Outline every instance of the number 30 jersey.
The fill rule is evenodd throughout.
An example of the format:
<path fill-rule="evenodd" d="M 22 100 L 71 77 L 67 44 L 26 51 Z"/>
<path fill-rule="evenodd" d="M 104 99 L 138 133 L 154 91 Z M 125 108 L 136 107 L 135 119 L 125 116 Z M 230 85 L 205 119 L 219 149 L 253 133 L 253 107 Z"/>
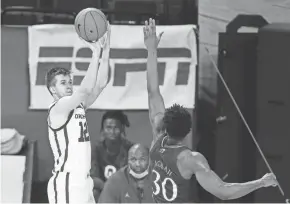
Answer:
<path fill-rule="evenodd" d="M 166 141 L 168 137 L 166 135 L 159 138 L 153 146 L 150 152 L 151 168 L 151 174 L 153 193 L 153 198 L 156 203 L 190 203 L 190 184 L 191 180 L 184 179 L 181 175 L 177 166 L 177 158 L 180 153 L 186 149 L 189 149 L 185 146 L 166 146 Z"/>
<path fill-rule="evenodd" d="M 50 121 L 54 119 L 48 115 L 48 133 L 50 145 L 53 153 L 54 159 L 54 166 L 53 173 L 58 171 L 63 172 L 68 172 L 72 173 L 74 172 L 79 174 L 86 175 L 90 172 L 91 164 L 91 146 L 85 113 L 85 109 L 81 103 L 80 105 L 71 111 L 65 123 L 59 128 L 55 129 L 50 126 Z M 51 109 L 53 108 L 56 103 L 55 103 L 50 106 L 48 114 L 49 114 Z"/>

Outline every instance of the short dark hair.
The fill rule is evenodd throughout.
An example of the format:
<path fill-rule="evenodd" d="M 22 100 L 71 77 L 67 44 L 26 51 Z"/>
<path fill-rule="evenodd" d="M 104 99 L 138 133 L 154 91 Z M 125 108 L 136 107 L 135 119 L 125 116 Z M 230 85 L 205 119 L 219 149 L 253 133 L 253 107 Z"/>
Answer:
<path fill-rule="evenodd" d="M 126 127 L 130 127 L 130 125 L 127 115 L 122 112 L 124 111 L 118 110 L 108 110 L 110 111 L 106 111 L 102 118 L 101 125 L 101 130 L 103 130 L 104 125 L 104 121 L 109 118 L 110 119 L 114 119 L 119 121 L 123 127 L 123 128 Z"/>
<path fill-rule="evenodd" d="M 47 88 L 51 95 L 52 95 L 52 94 L 49 88 L 53 85 L 54 80 L 55 76 L 60 75 L 64 75 L 64 76 L 72 74 L 70 73 L 72 72 L 68 69 L 60 67 L 53 67 L 55 68 L 51 68 L 46 74 L 45 81 L 46 79 L 46 84 Z"/>
<path fill-rule="evenodd" d="M 191 116 L 189 112 L 182 106 L 177 104 L 173 104 L 170 108 L 166 109 L 163 119 L 164 127 L 168 135 L 173 138 L 178 140 L 182 140 L 190 131 L 192 126 Z"/>

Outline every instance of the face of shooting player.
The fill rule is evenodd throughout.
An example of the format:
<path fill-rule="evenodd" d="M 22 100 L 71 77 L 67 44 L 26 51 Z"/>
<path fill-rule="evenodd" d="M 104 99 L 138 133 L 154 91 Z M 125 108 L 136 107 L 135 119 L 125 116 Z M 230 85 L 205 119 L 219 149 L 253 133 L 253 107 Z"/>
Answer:
<path fill-rule="evenodd" d="M 112 141 L 119 140 L 121 136 L 122 129 L 122 125 L 121 125 L 120 121 L 112 118 L 106 118 L 104 122 L 103 132 L 103 136 L 107 139 Z"/>
<path fill-rule="evenodd" d="M 129 172 L 133 177 L 137 179 L 141 179 L 148 175 L 149 161 L 149 149 L 139 144 L 135 144 L 137 145 L 132 146 L 130 150 L 129 149 L 128 162 Z"/>
<path fill-rule="evenodd" d="M 59 99 L 65 96 L 69 96 L 72 95 L 73 91 L 73 88 L 71 74 L 70 70 L 63 68 L 56 67 L 47 72 L 46 79 L 47 87 L 52 96 L 56 99 Z"/>

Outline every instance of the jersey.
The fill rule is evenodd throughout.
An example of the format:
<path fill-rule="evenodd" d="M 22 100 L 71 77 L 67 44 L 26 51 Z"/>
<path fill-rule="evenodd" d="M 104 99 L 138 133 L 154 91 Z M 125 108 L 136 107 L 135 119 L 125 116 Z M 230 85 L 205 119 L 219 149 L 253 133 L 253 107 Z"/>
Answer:
<path fill-rule="evenodd" d="M 108 154 L 106 146 L 105 140 L 98 140 L 96 144 L 93 148 L 92 155 L 92 163 L 91 176 L 93 177 L 97 177 L 101 179 L 105 182 L 109 177 L 122 167 L 126 166 L 127 165 L 128 157 L 128 151 L 133 144 L 133 143 L 128 140 L 124 138 L 121 138 L 120 151 L 118 155 L 112 155 Z"/>
<path fill-rule="evenodd" d="M 50 121 L 54 119 L 48 115 L 48 134 L 50 145 L 53 153 L 54 159 L 54 167 L 53 172 L 63 172 L 76 173 L 84 175 L 88 175 L 90 171 L 91 165 L 91 146 L 84 106 L 81 104 L 70 112 L 66 121 L 61 127 L 55 129 L 50 126 Z M 49 110 L 49 114 L 51 110 L 57 102 L 56 102 L 51 105 Z"/>
<path fill-rule="evenodd" d="M 188 148 L 185 146 L 166 146 L 166 142 L 169 136 L 164 135 L 159 138 L 153 146 L 150 152 L 151 168 L 151 174 L 153 193 L 153 198 L 155 202 L 160 203 L 167 203 L 171 202 L 176 203 L 190 203 L 190 186 L 191 180 L 184 179 L 181 175 L 177 166 L 177 158 L 180 153 Z"/>

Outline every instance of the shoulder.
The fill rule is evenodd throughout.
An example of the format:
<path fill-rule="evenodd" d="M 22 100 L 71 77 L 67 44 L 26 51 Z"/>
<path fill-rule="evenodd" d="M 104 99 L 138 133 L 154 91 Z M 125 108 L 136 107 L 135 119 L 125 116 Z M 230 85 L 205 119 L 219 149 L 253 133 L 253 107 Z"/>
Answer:
<path fill-rule="evenodd" d="M 123 189 L 123 185 L 125 184 L 124 177 L 124 171 L 120 170 L 113 174 L 105 183 L 104 187 L 102 191 L 99 199 L 99 203 L 119 203 L 119 199 L 122 191 Z"/>
<path fill-rule="evenodd" d="M 201 160 L 205 159 L 205 158 L 202 154 L 198 152 L 192 151 L 189 149 L 184 149 L 186 150 L 181 151 L 179 155 L 178 154 L 178 159 L 188 159 L 197 160 Z"/>
<path fill-rule="evenodd" d="M 193 153 L 195 152 L 193 152 L 188 149 L 181 151 L 178 155 L 177 157 L 177 161 L 179 164 L 186 165 L 190 162 L 194 161 L 194 157 L 197 156 Z"/>
<path fill-rule="evenodd" d="M 107 179 L 104 185 L 104 187 L 101 193 L 99 200 L 99 202 L 103 203 L 107 203 L 109 200 L 112 204 L 113 203 L 117 202 L 113 199 L 119 198 L 118 197 L 122 189 L 123 188 L 119 186 L 123 184 L 120 173 L 118 171 L 112 175 L 109 179 Z"/>
<path fill-rule="evenodd" d="M 108 183 L 108 185 L 113 185 L 115 186 L 120 183 L 121 185 L 124 181 L 125 173 L 125 167 L 124 167 L 120 169 L 110 176 L 106 183 Z"/>
<path fill-rule="evenodd" d="M 101 149 L 104 148 L 104 141 L 100 139 L 98 139 L 94 144 L 93 146 L 97 149 Z"/>
<path fill-rule="evenodd" d="M 65 103 L 71 99 L 71 96 L 65 96 L 59 99 L 54 103 L 50 106 L 50 110 L 51 114 L 57 114 L 57 115 L 63 112 L 59 110 L 63 109 L 61 108 L 64 107 Z"/>
<path fill-rule="evenodd" d="M 188 168 L 194 171 L 195 172 L 199 170 L 204 167 L 204 168 L 208 168 L 208 164 L 206 159 L 201 153 L 192 151 L 188 149 L 187 149 L 183 151 L 177 156 L 177 162 L 183 166 L 183 167 Z"/>
<path fill-rule="evenodd" d="M 58 100 L 55 104 L 55 107 L 58 107 L 59 105 L 64 103 L 70 100 L 71 98 L 71 96 L 66 96 L 62 97 L 59 99 Z"/>
<path fill-rule="evenodd" d="M 103 156 L 101 156 L 105 150 L 103 142 L 104 141 L 98 140 L 94 143 L 93 142 L 91 149 L 92 149 L 92 153 L 96 155 L 93 155 L 98 157 L 98 158 Z"/>

